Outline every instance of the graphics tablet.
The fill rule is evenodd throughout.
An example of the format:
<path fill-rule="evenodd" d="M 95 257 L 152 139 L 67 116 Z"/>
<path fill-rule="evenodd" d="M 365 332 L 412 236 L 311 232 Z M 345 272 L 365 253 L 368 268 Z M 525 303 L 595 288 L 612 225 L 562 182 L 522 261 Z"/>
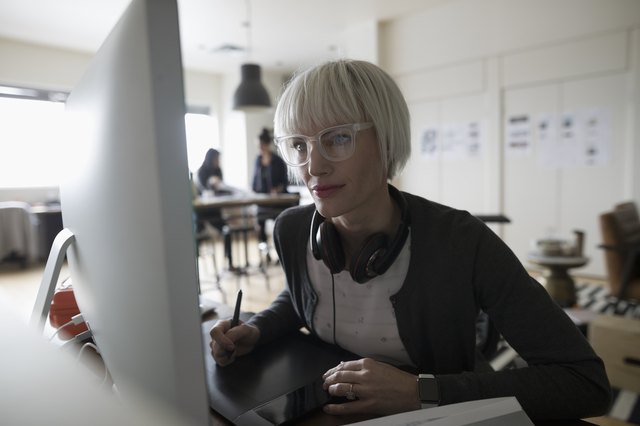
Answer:
<path fill-rule="evenodd" d="M 235 424 L 242 425 L 263 425 L 284 424 L 320 407 L 329 402 L 329 395 L 322 388 L 322 375 L 329 369 L 346 360 L 357 359 L 356 355 L 325 343 L 312 336 L 296 333 L 260 347 L 248 355 L 237 358 L 235 362 L 225 367 L 220 367 L 216 365 L 210 353 L 209 345 L 210 339 L 208 332 L 212 324 L 204 324 L 203 329 L 205 336 L 205 361 L 210 405 L 213 410 Z"/>

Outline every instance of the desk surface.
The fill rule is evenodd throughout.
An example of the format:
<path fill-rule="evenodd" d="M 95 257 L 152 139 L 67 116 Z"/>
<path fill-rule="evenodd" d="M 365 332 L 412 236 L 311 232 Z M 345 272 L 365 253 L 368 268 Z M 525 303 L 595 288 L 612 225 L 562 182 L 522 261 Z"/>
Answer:
<path fill-rule="evenodd" d="M 195 211 L 201 211 L 209 209 L 216 209 L 228 207 L 239 207 L 253 205 L 265 206 L 272 205 L 297 205 L 300 199 L 300 195 L 296 193 L 264 194 L 255 193 L 238 195 L 226 195 L 203 198 L 198 198 L 194 200 L 193 204 Z"/>
<path fill-rule="evenodd" d="M 308 425 L 323 425 L 334 426 L 347 424 L 365 420 L 371 416 L 358 415 L 344 416 L 333 416 L 325 414 L 320 408 L 299 419 L 298 423 Z M 214 324 L 216 317 L 224 318 L 229 317 L 232 313 L 232 309 L 226 305 L 216 304 L 216 315 L 207 317 L 207 321 L 203 325 L 204 340 L 207 345 L 210 341 L 209 332 L 210 327 Z M 534 421 L 535 426 L 586 426 L 594 424 L 583 420 L 549 420 L 547 421 Z M 227 426 L 233 424 L 216 412 L 211 409 L 211 424 L 214 426 Z M 204 355 L 211 357 L 210 353 Z"/>

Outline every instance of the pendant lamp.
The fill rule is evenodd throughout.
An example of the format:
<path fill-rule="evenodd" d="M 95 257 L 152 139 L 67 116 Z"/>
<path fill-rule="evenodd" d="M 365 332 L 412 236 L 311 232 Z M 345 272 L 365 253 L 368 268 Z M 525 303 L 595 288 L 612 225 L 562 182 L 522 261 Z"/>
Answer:
<path fill-rule="evenodd" d="M 257 112 L 271 107 L 271 101 L 268 93 L 261 81 L 261 69 L 259 65 L 255 64 L 243 64 L 241 67 L 241 82 L 234 94 L 233 101 L 233 109 L 246 112 Z"/>
<path fill-rule="evenodd" d="M 232 108 L 236 110 L 247 112 L 259 112 L 271 107 L 271 103 L 269 95 L 266 89 L 261 82 L 261 69 L 259 65 L 251 63 L 246 63 L 241 66 L 241 82 L 234 94 Z M 247 31 L 247 52 L 251 54 L 251 46 L 252 38 L 251 31 L 252 27 L 251 22 L 251 0 L 245 0 L 247 17 L 244 24 Z"/>

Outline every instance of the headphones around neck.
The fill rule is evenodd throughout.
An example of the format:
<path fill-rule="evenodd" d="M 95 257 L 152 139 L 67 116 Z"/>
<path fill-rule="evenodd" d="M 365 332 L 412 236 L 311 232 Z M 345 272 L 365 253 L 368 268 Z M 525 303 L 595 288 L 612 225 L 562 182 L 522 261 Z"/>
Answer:
<path fill-rule="evenodd" d="M 395 260 L 401 251 L 409 234 L 410 217 L 406 200 L 400 191 L 389 184 L 389 191 L 392 197 L 398 204 L 401 210 L 401 222 L 395 235 L 391 241 L 384 233 L 376 233 L 366 238 L 361 248 L 352 257 L 349 270 L 352 279 L 361 284 L 365 283 L 372 278 L 385 273 Z M 316 260 L 322 260 L 332 274 L 338 273 L 344 269 L 346 261 L 339 233 L 333 224 L 329 223 L 315 210 L 311 222 L 310 239 L 312 254 Z"/>

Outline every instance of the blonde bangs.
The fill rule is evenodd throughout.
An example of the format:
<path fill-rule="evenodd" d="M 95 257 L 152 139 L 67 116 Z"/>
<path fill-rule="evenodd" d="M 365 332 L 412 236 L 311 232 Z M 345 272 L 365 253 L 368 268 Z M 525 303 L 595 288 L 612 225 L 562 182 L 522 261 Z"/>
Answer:
<path fill-rule="evenodd" d="M 297 76 L 285 90 L 278 104 L 275 120 L 277 135 L 300 133 L 305 129 L 321 129 L 340 124 L 368 121 L 361 104 L 356 97 L 353 88 L 346 86 L 351 82 L 343 75 L 338 75 L 336 67 L 323 66 L 309 70 Z"/>
<path fill-rule="evenodd" d="M 393 178 L 403 167 L 410 156 L 411 148 L 409 118 L 408 108 L 400 90 L 392 78 L 376 65 L 364 61 L 338 60 L 318 65 L 295 75 L 282 94 L 275 111 L 274 126 L 276 136 L 291 134 L 304 134 L 317 131 L 340 124 L 370 122 L 374 124 L 380 157 L 388 179 Z"/>

